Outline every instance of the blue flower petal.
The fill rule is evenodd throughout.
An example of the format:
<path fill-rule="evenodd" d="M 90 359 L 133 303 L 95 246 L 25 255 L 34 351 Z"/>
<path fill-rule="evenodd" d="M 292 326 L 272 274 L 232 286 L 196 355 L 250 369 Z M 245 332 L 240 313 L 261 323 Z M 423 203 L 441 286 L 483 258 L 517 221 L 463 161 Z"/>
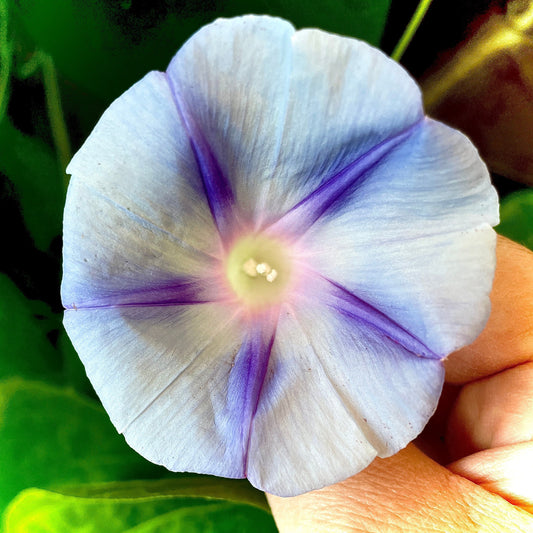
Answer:
<path fill-rule="evenodd" d="M 320 278 L 313 283 L 315 291 L 319 290 L 316 295 L 322 303 L 326 304 L 337 312 L 367 324 L 381 332 L 382 334 L 398 343 L 413 354 L 434 359 L 439 359 L 443 357 L 433 351 L 414 335 L 383 313 L 333 281 L 324 278 Z"/>
<path fill-rule="evenodd" d="M 312 226 L 302 240 L 304 247 L 309 250 L 309 266 L 334 281 L 399 324 L 441 357 L 473 341 L 485 324 L 490 310 L 489 298 L 495 266 L 495 234 L 491 227 L 498 222 L 498 206 L 496 194 L 490 183 L 487 171 L 471 143 L 460 133 L 434 121 L 427 120 L 412 132 L 409 138 L 395 148 L 367 172 L 352 194 L 348 194 Z M 292 212 L 277 225 L 291 226 Z"/>
<path fill-rule="evenodd" d="M 262 392 L 251 433 L 248 467 L 248 476 L 252 484 L 276 495 L 290 496 L 337 482 L 363 469 L 378 455 L 384 457 L 394 454 L 420 433 L 437 404 L 444 377 L 442 363 L 437 360 L 418 357 L 368 324 L 345 316 L 330 308 L 318 305 L 312 297 L 282 311 Z"/>
<path fill-rule="evenodd" d="M 213 257 L 220 253 L 220 246 L 189 142 L 178 116 L 165 75 L 152 72 L 115 101 L 105 113 L 86 142 L 74 157 L 67 170 L 73 175 L 68 193 L 64 218 L 64 262 L 66 266 L 62 286 L 63 303 L 67 307 L 169 300 L 177 286 L 188 285 L 188 301 L 198 299 L 192 289 L 195 281 L 218 261 Z"/>
<path fill-rule="evenodd" d="M 254 211 L 257 196 L 261 202 L 261 192 L 255 188 L 259 179 L 271 177 L 281 138 L 288 94 L 288 76 L 291 66 L 290 39 L 294 30 L 288 22 L 268 17 L 247 16 L 228 20 L 218 20 L 197 32 L 179 51 L 170 64 L 167 73 L 176 98 L 176 103 L 196 150 L 215 216 L 226 208 L 229 187 L 235 195 L 240 213 L 248 215 Z"/>
<path fill-rule="evenodd" d="M 332 176 L 342 171 L 378 144 L 394 138 L 420 121 L 423 115 L 420 91 L 414 82 L 402 68 L 379 51 L 362 42 L 314 30 L 295 31 L 287 22 L 269 17 L 248 16 L 229 20 L 219 20 L 199 31 L 182 47 L 169 66 L 168 75 L 182 111 L 194 124 L 190 134 L 215 158 L 225 179 L 229 181 L 242 216 L 259 226 L 273 221 Z"/>
<path fill-rule="evenodd" d="M 486 170 L 470 143 L 461 135 L 422 116 L 420 91 L 406 72 L 380 52 L 363 43 L 313 30 L 295 31 L 289 23 L 277 19 L 251 16 L 215 22 L 194 35 L 175 56 L 166 74 L 152 72 L 113 103 L 68 168 L 73 175 L 65 212 L 63 301 L 68 332 L 113 423 L 139 453 L 167 468 L 235 477 L 248 476 L 255 486 L 278 495 L 293 495 L 338 481 L 364 468 L 374 457 L 394 454 L 419 433 L 436 406 L 443 381 L 442 357 L 476 337 L 487 318 L 493 271 L 497 201 Z M 258 230 L 287 246 L 293 267 L 281 308 L 249 309 L 231 291 L 224 262 L 234 239 Z"/>
<path fill-rule="evenodd" d="M 274 320 L 261 321 L 245 329 L 239 316 L 216 304 L 191 306 L 133 307 L 69 310 L 65 314 L 65 326 L 84 364 L 89 377 L 112 421 L 133 448 L 149 460 L 176 471 L 190 471 L 237 478 L 245 477 L 250 428 L 268 363 L 275 324 Z"/>

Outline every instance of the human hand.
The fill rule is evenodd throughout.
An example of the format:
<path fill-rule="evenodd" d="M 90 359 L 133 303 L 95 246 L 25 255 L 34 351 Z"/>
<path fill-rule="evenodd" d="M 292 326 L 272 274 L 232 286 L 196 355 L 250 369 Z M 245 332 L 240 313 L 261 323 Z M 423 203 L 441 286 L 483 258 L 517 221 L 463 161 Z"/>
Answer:
<path fill-rule="evenodd" d="M 447 383 L 437 412 L 420 438 L 393 457 L 376 460 L 364 471 L 338 484 L 292 498 L 268 497 L 280 533 L 309 532 L 461 532 L 532 532 L 533 525 L 533 253 L 505 238 L 498 237 L 496 277 L 491 295 L 492 311 L 486 328 L 474 343 L 449 356 L 445 362 Z"/>

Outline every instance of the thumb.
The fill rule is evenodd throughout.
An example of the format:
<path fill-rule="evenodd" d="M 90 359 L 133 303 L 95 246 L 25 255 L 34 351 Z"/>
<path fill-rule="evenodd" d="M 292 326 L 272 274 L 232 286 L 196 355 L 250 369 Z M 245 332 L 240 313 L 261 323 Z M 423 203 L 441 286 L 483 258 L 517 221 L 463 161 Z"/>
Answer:
<path fill-rule="evenodd" d="M 533 516 L 463 477 L 454 474 L 428 457 L 411 444 L 399 453 L 387 459 L 377 459 L 364 471 L 338 484 L 291 498 L 283 498 L 267 495 L 280 533 L 315 532 L 349 532 L 388 533 L 412 531 L 433 533 L 439 531 L 468 533 L 473 532 L 522 532 L 533 531 Z"/>

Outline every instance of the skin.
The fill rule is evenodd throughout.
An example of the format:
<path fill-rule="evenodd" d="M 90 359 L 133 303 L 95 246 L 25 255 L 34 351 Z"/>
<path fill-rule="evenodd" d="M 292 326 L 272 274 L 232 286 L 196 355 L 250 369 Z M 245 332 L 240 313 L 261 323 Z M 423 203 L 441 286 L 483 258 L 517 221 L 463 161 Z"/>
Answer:
<path fill-rule="evenodd" d="M 268 497 L 280 533 L 307 532 L 459 532 L 533 532 L 533 344 L 533 253 L 505 238 L 498 237 L 497 268 L 491 297 L 493 310 L 485 329 L 474 343 L 450 355 L 445 362 L 447 382 L 437 411 L 419 439 L 394 456 L 386 459 L 377 459 L 364 471 L 340 483 L 293 498 Z"/>

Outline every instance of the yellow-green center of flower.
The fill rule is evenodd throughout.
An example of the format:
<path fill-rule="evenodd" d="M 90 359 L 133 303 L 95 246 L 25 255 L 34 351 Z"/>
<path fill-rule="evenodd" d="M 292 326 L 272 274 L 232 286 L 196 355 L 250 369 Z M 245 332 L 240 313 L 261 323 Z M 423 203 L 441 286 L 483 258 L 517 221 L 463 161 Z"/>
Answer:
<path fill-rule="evenodd" d="M 239 298 L 245 303 L 253 307 L 259 307 L 280 302 L 281 297 L 287 286 L 291 272 L 291 263 L 284 245 L 278 241 L 264 236 L 248 236 L 237 241 L 229 254 L 226 265 L 226 274 L 232 288 Z"/>

